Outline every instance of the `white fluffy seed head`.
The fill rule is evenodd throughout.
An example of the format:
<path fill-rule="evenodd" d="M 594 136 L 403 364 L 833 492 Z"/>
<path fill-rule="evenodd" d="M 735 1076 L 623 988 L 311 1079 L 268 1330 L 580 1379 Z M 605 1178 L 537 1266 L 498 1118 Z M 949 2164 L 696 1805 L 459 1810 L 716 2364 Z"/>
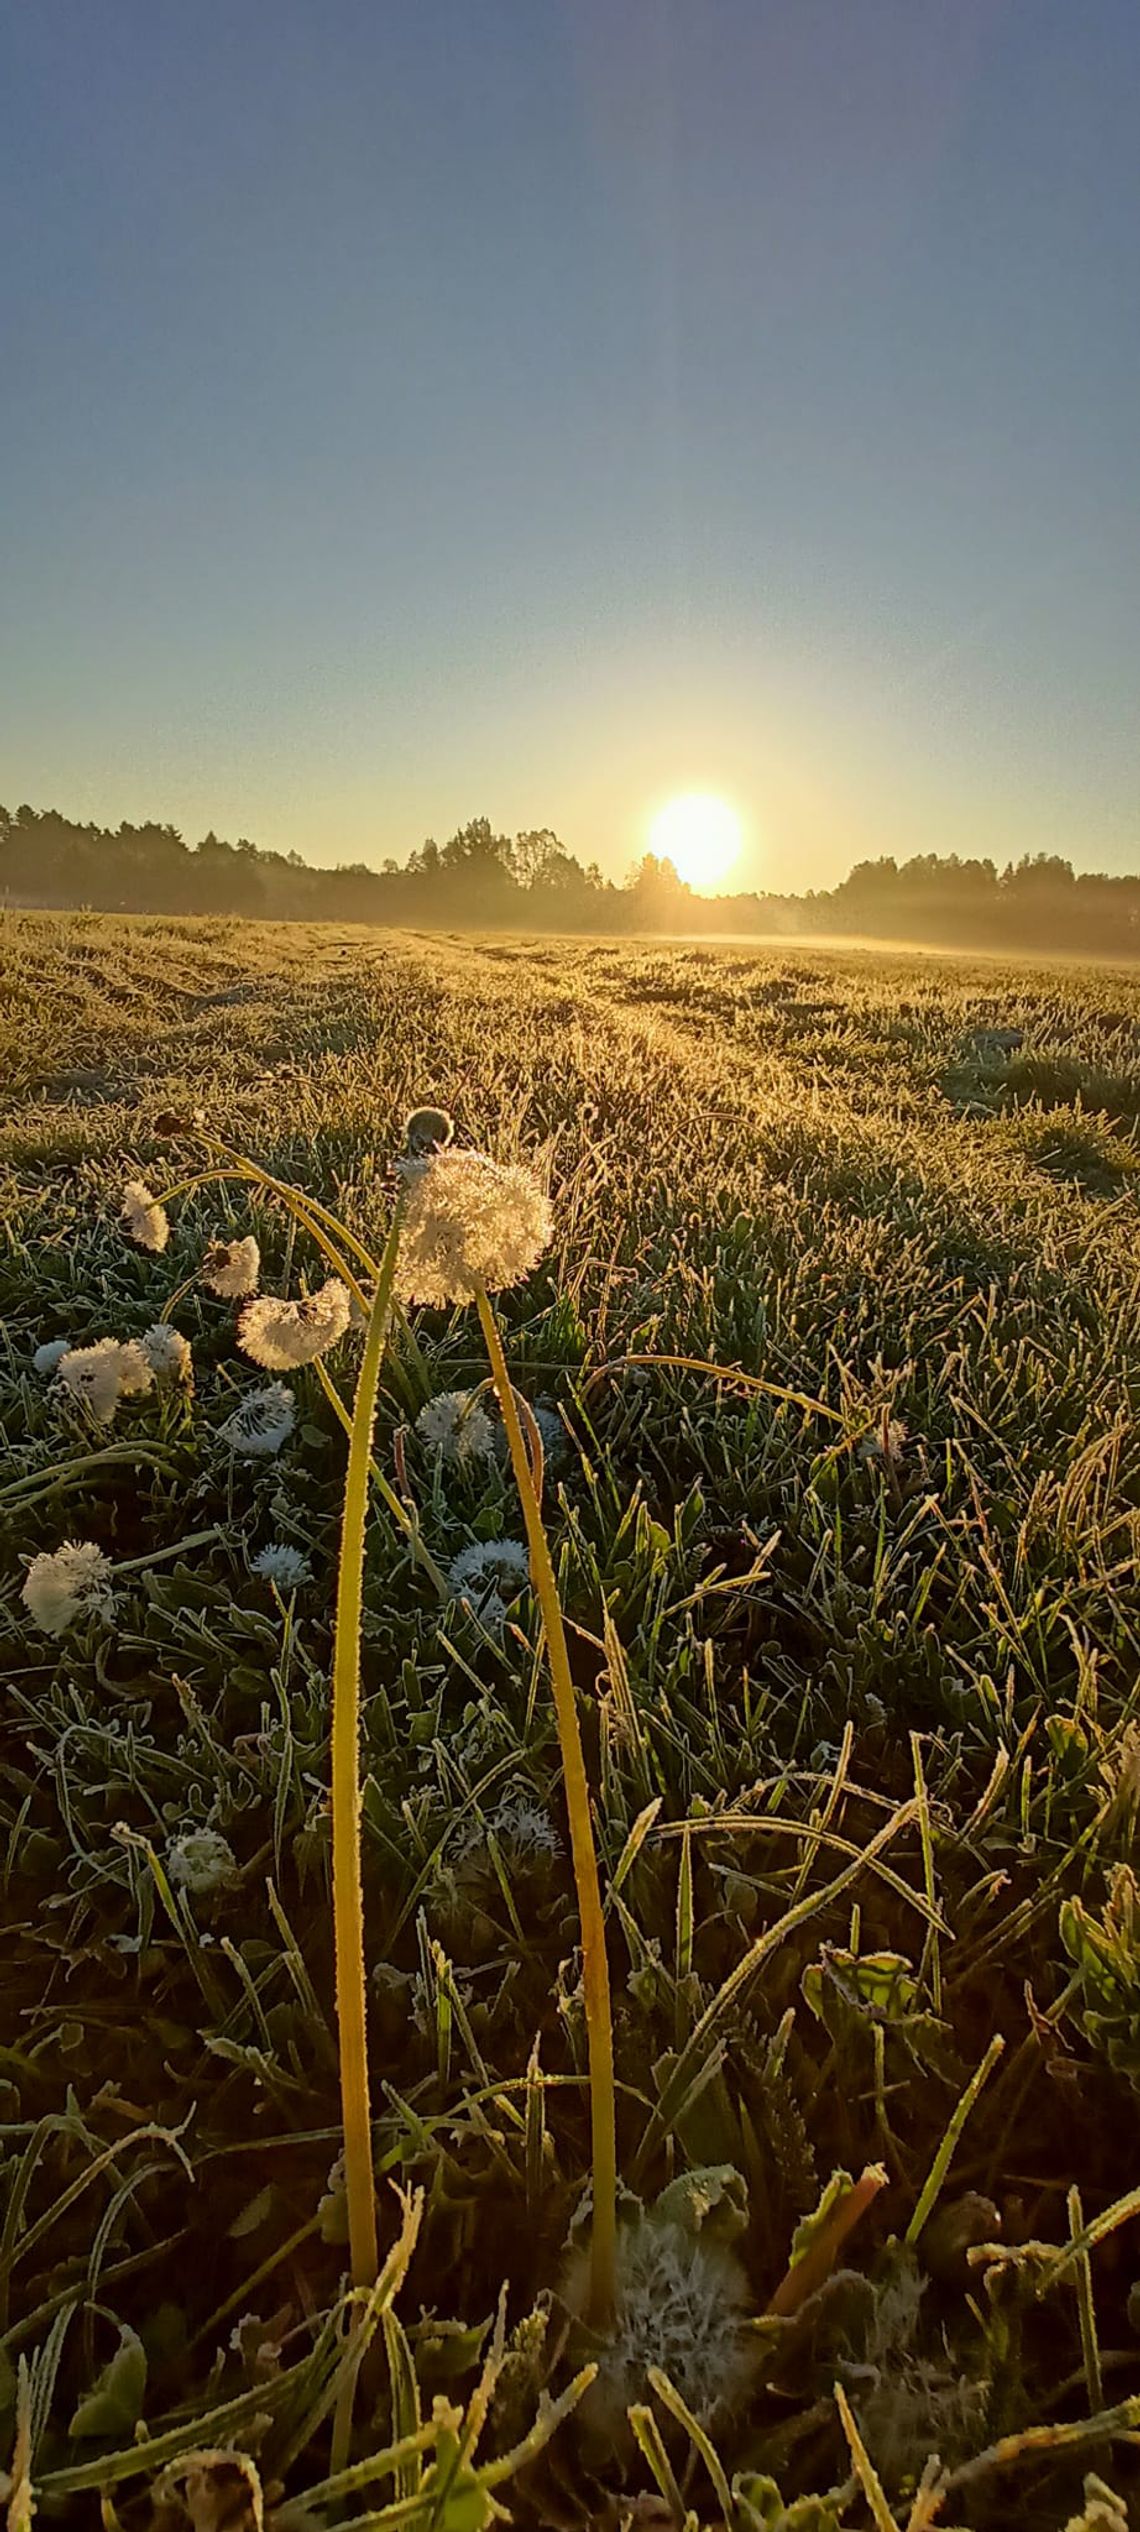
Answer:
<path fill-rule="evenodd" d="M 452 1594 L 470 1607 L 484 1629 L 492 1635 L 502 1635 L 510 1603 L 517 1597 L 530 1575 L 526 1548 L 516 1540 L 473 1542 L 451 1561 L 447 1577 Z"/>
<path fill-rule="evenodd" d="M 504 1165 L 477 1151 L 443 1148 L 399 1164 L 404 1193 L 404 1211 L 395 1284 L 401 1298 L 441 1307 L 476 1300 L 481 1290 L 496 1290 L 517 1282 L 531 1271 L 551 1239 L 552 1219 L 548 1198 L 529 1171 L 517 1164 Z"/>
<path fill-rule="evenodd" d="M 107 1337 L 86 1348 L 69 1347 L 59 1361 L 56 1379 L 71 1399 L 87 1407 L 98 1422 L 110 1422 L 121 1398 L 144 1395 L 153 1386 L 155 1374 L 141 1344 L 134 1340 L 122 1341 Z"/>
<path fill-rule="evenodd" d="M 67 1542 L 54 1552 L 39 1553 L 29 1567 L 21 1595 L 35 1625 L 48 1635 L 61 1636 L 79 1616 L 90 1613 L 109 1619 L 113 1614 L 112 1565 L 102 1550 L 93 1542 Z"/>
<path fill-rule="evenodd" d="M 475 1461 L 495 1457 L 495 1440 L 492 1424 L 475 1391 L 459 1390 L 440 1394 L 426 1402 L 416 1418 L 416 1431 L 425 1447 L 438 1452 L 446 1462 L 463 1467 Z"/>
<path fill-rule="evenodd" d="M 256 1292 L 260 1274 L 260 1253 L 257 1239 L 249 1235 L 237 1240 L 211 1242 L 205 1252 L 200 1272 L 202 1282 L 215 1294 L 225 1298 L 247 1298 Z"/>
<path fill-rule="evenodd" d="M 169 1386 L 179 1382 L 190 1384 L 193 1371 L 191 1346 L 185 1336 L 166 1322 L 157 1322 L 146 1330 L 138 1342 L 156 1380 L 160 1385 Z"/>
<path fill-rule="evenodd" d="M 227 1840 L 217 1831 L 203 1828 L 186 1831 L 171 1841 L 166 1850 L 166 1872 L 172 1886 L 184 1889 L 194 1896 L 209 1896 L 224 1888 L 236 1878 L 237 1859 Z"/>
<path fill-rule="evenodd" d="M 647 2213 L 619 2228 L 616 2310 L 605 2345 L 590 2350 L 599 2363 L 597 2377 L 581 2407 L 584 2423 L 607 2436 L 623 2434 L 629 2403 L 646 2397 L 649 2367 L 662 2368 L 701 2423 L 709 2424 L 739 2401 L 755 2368 L 755 2343 L 746 2330 L 747 2279 L 739 2261 L 723 2243 L 696 2235 L 678 2224 Z M 589 2286 L 589 2256 L 583 2249 L 573 2254 L 563 2285 L 563 2297 L 575 2312 L 585 2312 Z"/>
<path fill-rule="evenodd" d="M 149 1252 L 160 1255 L 165 1249 L 171 1236 L 168 1215 L 142 1180 L 134 1180 L 127 1183 L 123 1191 L 122 1218 L 129 1237 Z"/>
<path fill-rule="evenodd" d="M 243 1351 L 264 1368 L 278 1370 L 298 1367 L 325 1353 L 347 1331 L 350 1315 L 350 1296 L 347 1288 L 338 1278 L 329 1279 L 316 1294 L 296 1302 L 266 1296 L 249 1303 L 240 1315 L 237 1340 Z"/>
<path fill-rule="evenodd" d="M 219 1428 L 218 1437 L 237 1458 L 248 1459 L 275 1457 L 289 1437 L 295 1423 L 295 1404 L 291 1393 L 283 1382 L 277 1381 L 248 1394 L 237 1409 Z"/>
<path fill-rule="evenodd" d="M 65 1354 L 71 1350 L 71 1340 L 62 1338 L 43 1343 L 35 1351 L 33 1357 L 33 1367 L 37 1373 L 46 1376 L 56 1371 Z"/>
<path fill-rule="evenodd" d="M 283 1591 L 299 1588 L 310 1576 L 310 1565 L 303 1553 L 289 1543 L 275 1542 L 261 1549 L 251 1560 L 251 1571 Z"/>

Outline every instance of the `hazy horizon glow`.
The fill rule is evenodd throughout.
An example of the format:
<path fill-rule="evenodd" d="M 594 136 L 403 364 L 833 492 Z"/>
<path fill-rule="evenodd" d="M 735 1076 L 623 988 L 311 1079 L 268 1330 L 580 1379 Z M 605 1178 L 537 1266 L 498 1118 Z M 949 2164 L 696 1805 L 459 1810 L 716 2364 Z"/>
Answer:
<path fill-rule="evenodd" d="M 819 889 L 878 852 L 1064 853 L 1080 868 L 1139 866 L 1140 520 L 1137 507 L 1140 14 L 1131 0 L 860 0 L 722 0 L 710 11 L 675 0 L 391 0 L 249 0 L 246 7 L 41 0 L 8 16 L 1 186 L 6 498 L 0 536 L 0 798 L 108 821 L 166 818 L 328 862 L 396 858 L 482 813 L 505 831 L 550 824 L 579 857 L 622 879 L 663 802 L 701 786 L 740 810 L 746 847 L 723 886 Z"/>

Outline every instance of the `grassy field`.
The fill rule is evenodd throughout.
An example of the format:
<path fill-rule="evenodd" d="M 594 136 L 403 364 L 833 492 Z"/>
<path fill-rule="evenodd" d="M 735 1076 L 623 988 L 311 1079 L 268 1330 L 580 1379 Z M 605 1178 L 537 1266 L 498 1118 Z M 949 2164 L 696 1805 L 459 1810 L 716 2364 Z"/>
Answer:
<path fill-rule="evenodd" d="M 469 2532 L 505 2506 L 517 2523 L 815 2532 L 1020 2525 L 1121 2532 L 1140 2519 L 1140 1907 L 1132 1874 L 1140 1790 L 1140 1137 L 1140 982 L 1129 972 L 805 951 L 446 939 L 315 928 L 10 916 L 0 934 L 0 1675 L 3 1679 L 0 2372 L 15 2532 L 31 2521 L 189 2532 L 396 2524 Z M 464 1549 L 524 1534 L 493 1400 L 486 1446 L 448 1458 L 416 1426 L 428 1400 L 487 1380 L 476 1312 L 415 1310 L 394 1328 L 376 1428 L 363 1621 L 363 1836 L 374 2151 L 386 2278 L 356 2339 L 341 2336 L 346 2251 L 329 1890 L 329 1678 L 346 1441 L 327 1382 L 351 1408 L 360 1337 L 289 1379 L 294 1419 L 277 1452 L 243 1457 L 230 1420 L 264 1379 L 235 1344 L 235 1308 L 197 1276 L 206 1242 L 256 1236 L 268 1294 L 320 1284 L 326 1264 L 277 1198 L 235 1181 L 172 1197 L 170 1246 L 146 1255 L 118 1220 L 125 1179 L 164 1191 L 196 1170 L 195 1121 L 326 1203 L 370 1250 L 384 1243 L 405 1113 L 427 1098 L 452 1111 L 458 1140 L 536 1169 L 554 1203 L 553 1245 L 499 1306 L 509 1365 L 546 1441 L 543 1505 L 569 1634 L 606 1902 L 617 2072 L 623 2280 L 616 2323 L 599 2337 L 579 2314 L 590 2131 L 578 1934 L 558 1745 L 537 1606 L 516 1574 L 486 1603 L 447 1582 Z M 168 1304 L 194 1369 L 94 1420 L 36 1349 L 142 1337 Z M 91 1540 L 115 1565 L 113 1605 L 49 1636 L 21 1596 L 29 1558 Z M 358 2365 L 349 2477 L 331 2419 Z"/>

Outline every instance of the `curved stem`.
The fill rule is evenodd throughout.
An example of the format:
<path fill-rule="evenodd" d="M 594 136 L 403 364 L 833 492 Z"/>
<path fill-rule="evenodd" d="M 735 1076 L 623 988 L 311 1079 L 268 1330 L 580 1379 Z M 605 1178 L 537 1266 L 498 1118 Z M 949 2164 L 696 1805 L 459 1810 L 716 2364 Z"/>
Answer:
<path fill-rule="evenodd" d="M 494 1315 L 485 1290 L 478 1294 L 479 1316 L 501 1410 L 527 1533 L 532 1583 L 542 1612 L 556 1713 L 580 1922 L 589 2066 L 592 2140 L 593 2218 L 591 2234 L 589 2319 L 594 2327 L 604 2329 L 613 2315 L 616 2281 L 616 2117 L 611 2004 L 603 1911 L 590 1810 L 590 1798 L 562 1612 L 526 1443 Z"/>
<path fill-rule="evenodd" d="M 401 1206 L 398 1202 L 377 1279 L 359 1375 L 349 1443 L 336 1608 L 332 1687 L 331 1768 L 333 1898 L 336 1993 L 350 2262 L 353 2285 L 371 2288 L 377 2275 L 378 2251 L 366 2040 L 366 1982 L 360 1834 L 361 1797 L 359 1755 L 360 1655 L 365 1534 L 373 1425 L 399 1240 Z"/>

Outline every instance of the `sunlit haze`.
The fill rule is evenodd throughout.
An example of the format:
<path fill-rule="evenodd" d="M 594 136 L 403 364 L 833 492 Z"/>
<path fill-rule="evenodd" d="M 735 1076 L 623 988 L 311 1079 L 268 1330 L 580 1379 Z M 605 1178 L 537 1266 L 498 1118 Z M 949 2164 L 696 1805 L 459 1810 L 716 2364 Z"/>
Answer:
<path fill-rule="evenodd" d="M 0 542 L 0 796 L 99 820 L 159 818 L 327 861 L 381 863 L 484 813 L 507 832 L 544 826 L 617 880 L 646 848 L 656 810 L 700 785 L 741 815 L 740 855 L 692 831 L 674 856 L 697 884 L 821 889 L 877 853 L 1067 854 L 1079 868 L 1135 868 L 1140 674 L 1140 531 L 1137 514 L 1140 11 L 1131 0 L 727 0 L 479 0 L 316 0 L 44 1 L 7 13 L 0 190 L 5 502 Z"/>
<path fill-rule="evenodd" d="M 679 876 L 697 890 L 713 889 L 728 880 L 739 860 L 743 841 L 740 818 L 728 802 L 708 793 L 688 793 L 671 800 L 655 814 L 650 827 L 650 847 L 658 856 L 671 861 Z"/>

